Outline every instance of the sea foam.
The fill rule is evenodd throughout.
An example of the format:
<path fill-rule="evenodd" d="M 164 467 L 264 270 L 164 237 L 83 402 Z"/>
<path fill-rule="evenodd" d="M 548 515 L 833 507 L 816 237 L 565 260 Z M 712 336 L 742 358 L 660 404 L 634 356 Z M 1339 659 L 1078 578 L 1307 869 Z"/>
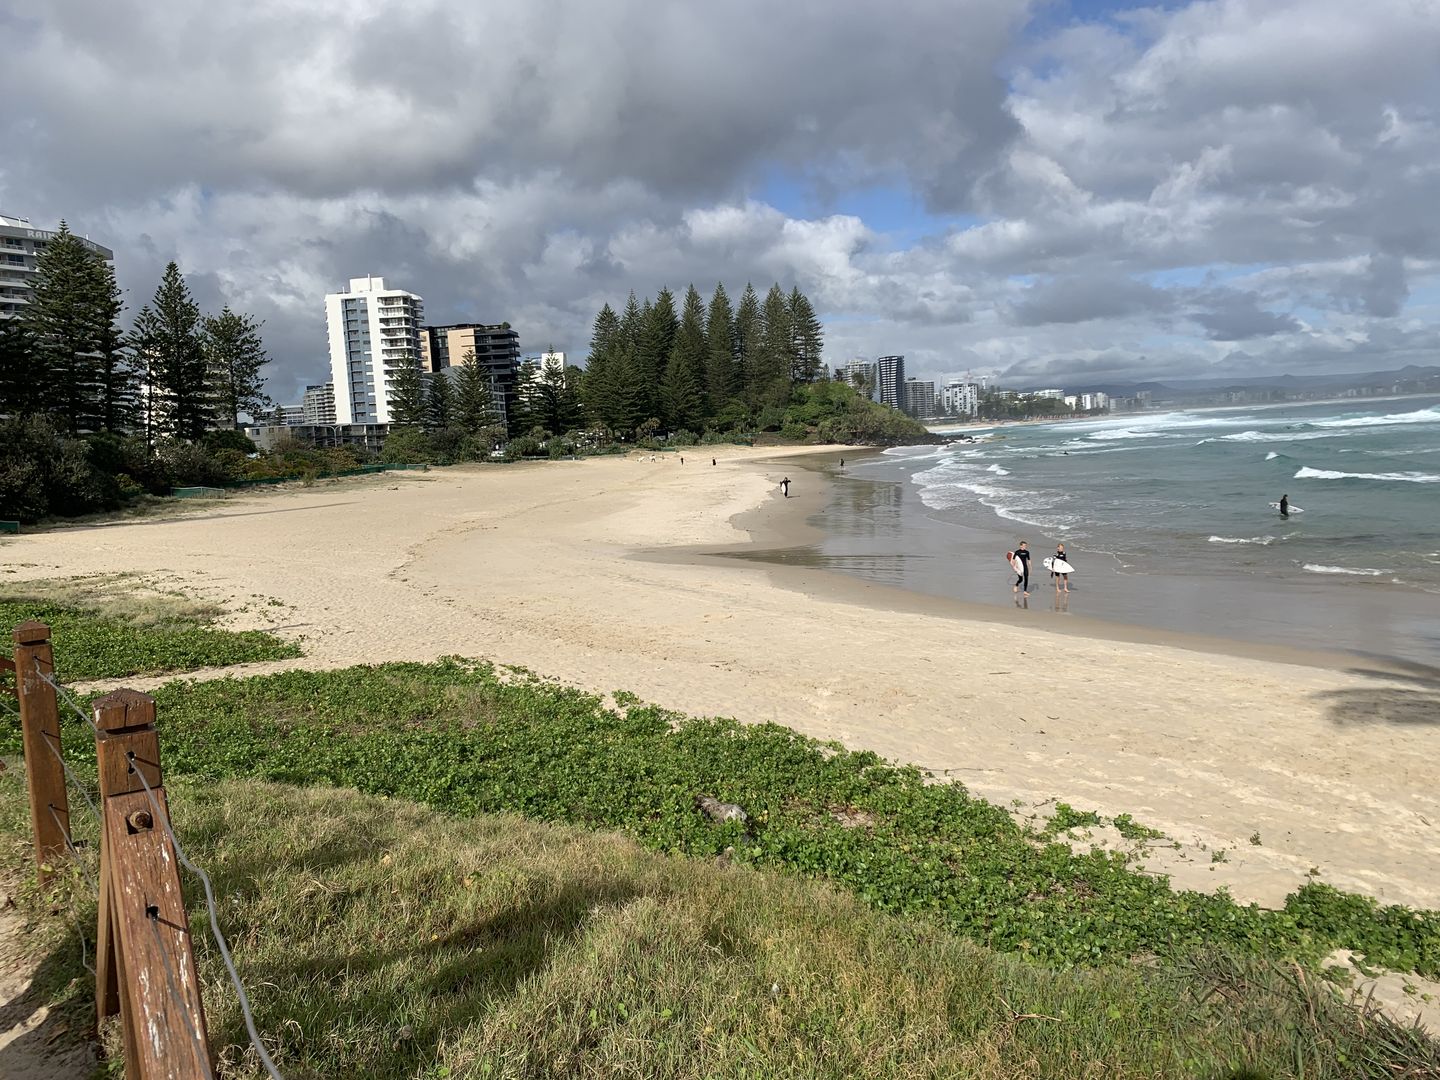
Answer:
<path fill-rule="evenodd" d="M 1355 479 L 1387 482 L 1440 483 L 1440 474 L 1433 474 L 1416 472 L 1366 473 L 1348 472 L 1313 468 L 1308 466 L 1302 466 L 1294 475 L 1294 479 L 1323 479 L 1328 480 Z"/>
<path fill-rule="evenodd" d="M 1440 423 L 1440 405 L 1405 413 L 1391 414 L 1375 417 L 1349 417 L 1315 421 L 1315 427 L 1332 428 L 1390 426 L 1400 424 L 1431 423 Z"/>

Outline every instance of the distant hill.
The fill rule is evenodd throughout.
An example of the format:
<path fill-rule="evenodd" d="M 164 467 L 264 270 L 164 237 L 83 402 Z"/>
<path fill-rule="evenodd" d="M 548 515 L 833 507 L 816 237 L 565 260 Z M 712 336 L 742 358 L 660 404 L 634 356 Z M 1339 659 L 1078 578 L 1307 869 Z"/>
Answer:
<path fill-rule="evenodd" d="M 1136 382 L 1102 382 L 1067 385 L 1067 392 L 1102 392 L 1119 397 L 1132 397 L 1142 390 L 1167 395 L 1238 389 L 1271 388 L 1311 392 L 1322 389 L 1332 389 L 1339 392 L 1359 387 L 1371 387 L 1399 382 L 1440 379 L 1440 366 L 1408 365 L 1400 369 L 1354 373 L 1331 373 L 1311 375 L 1286 374 L 1248 377 L 1182 379 Z"/>

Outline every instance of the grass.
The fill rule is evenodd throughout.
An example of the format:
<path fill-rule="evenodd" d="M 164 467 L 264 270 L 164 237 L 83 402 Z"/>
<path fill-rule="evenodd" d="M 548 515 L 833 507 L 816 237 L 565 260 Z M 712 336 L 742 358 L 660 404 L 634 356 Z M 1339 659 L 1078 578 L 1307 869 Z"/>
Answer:
<path fill-rule="evenodd" d="M 328 1077 L 731 1077 L 1196 1078 L 1370 1078 L 1436 1075 L 1440 1050 L 1411 1032 L 1344 1006 L 1325 982 L 1242 958 L 1206 952 L 1181 966 L 1117 965 L 1059 970 L 978 947 L 933 919 L 897 918 L 825 883 L 748 867 L 646 852 L 628 835 L 544 824 L 509 815 L 457 819 L 409 802 L 335 789 L 172 779 L 169 789 L 178 834 L 214 878 L 221 914 L 267 1045 L 288 1080 Z M 21 892 L 48 958 L 41 969 L 44 992 L 80 1024 L 93 999 L 73 930 L 49 911 L 73 908 L 88 928 L 96 912 L 77 874 L 48 896 Z M 225 1078 L 262 1076 L 213 947 L 201 944 L 199 958 L 212 1042 Z M 0 778 L 0 840 L 12 868 L 27 860 L 25 796 L 13 770 Z M 192 926 L 203 939 L 203 915 L 192 890 Z"/>
<path fill-rule="evenodd" d="M 0 590 L 0 626 L 11 627 L 25 620 L 38 620 L 51 626 L 58 678 L 71 681 L 184 672 L 203 668 L 299 657 L 301 648 L 263 631 L 231 631 L 210 625 L 221 612 L 218 607 L 176 594 L 157 590 L 127 576 L 113 575 L 96 578 L 44 583 L 43 596 L 13 585 Z"/>
<path fill-rule="evenodd" d="M 957 783 L 934 783 L 919 771 L 808 739 L 780 726 L 688 719 L 617 695 L 621 707 L 607 710 L 594 695 L 524 677 L 503 677 L 486 664 L 452 660 L 167 685 L 156 692 L 166 769 L 210 782 L 239 777 L 344 787 L 411 799 L 459 816 L 505 813 L 626 833 L 653 850 L 733 861 L 836 882 L 877 911 L 926 917 L 983 946 L 1060 967 L 1152 958 L 1180 964 L 1198 951 L 1218 948 L 1253 957 L 1316 964 L 1334 948 L 1351 949 L 1373 965 L 1431 976 L 1440 971 L 1440 915 L 1388 906 L 1311 881 L 1296 891 L 1279 911 L 1237 904 L 1227 896 L 1172 890 L 1166 880 L 1138 872 L 1127 853 L 1077 850 L 1017 823 L 1001 808 L 972 797 Z M 750 821 L 714 824 L 694 809 L 700 794 L 743 805 Z M 94 748 L 77 728 L 66 732 L 67 753 L 82 764 Z"/>

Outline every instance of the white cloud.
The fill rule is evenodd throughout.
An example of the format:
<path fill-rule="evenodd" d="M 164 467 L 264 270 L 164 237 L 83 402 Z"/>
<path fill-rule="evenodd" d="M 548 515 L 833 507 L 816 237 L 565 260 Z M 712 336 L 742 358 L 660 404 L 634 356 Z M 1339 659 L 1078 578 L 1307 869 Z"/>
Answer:
<path fill-rule="evenodd" d="M 634 289 L 799 284 L 830 319 L 830 359 L 901 350 L 914 370 L 938 376 L 983 367 L 1049 379 L 1225 372 L 1233 368 L 1387 366 L 1390 358 L 1424 358 L 1436 335 L 1412 311 L 1440 280 L 1440 1 L 1208 0 L 1077 23 L 1040 42 L 1025 33 L 1026 0 L 927 0 L 901 8 L 860 0 L 657 7 L 632 0 L 514 0 L 464 7 L 433 0 L 265 0 L 249 4 L 71 0 L 0 17 L 10 47 L 0 137 L 25 151 L 0 163 L 0 205 L 44 222 L 63 216 L 112 246 L 133 308 L 145 299 L 166 260 L 177 257 L 201 290 L 261 316 L 288 389 L 323 375 L 322 293 L 369 271 L 424 294 L 433 319 L 509 319 L 529 346 L 583 350 L 594 310 Z M 885 229 L 854 213 L 788 214 L 756 195 L 778 174 L 832 196 L 873 184 L 904 187 L 938 213 L 965 213 L 966 224 L 894 250 Z"/>

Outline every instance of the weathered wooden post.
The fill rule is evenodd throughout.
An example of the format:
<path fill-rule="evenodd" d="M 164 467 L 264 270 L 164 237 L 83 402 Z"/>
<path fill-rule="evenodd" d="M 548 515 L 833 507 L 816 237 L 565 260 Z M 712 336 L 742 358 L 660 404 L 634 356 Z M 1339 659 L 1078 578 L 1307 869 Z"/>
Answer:
<path fill-rule="evenodd" d="M 153 697 L 122 689 L 96 700 L 93 704 L 101 804 L 101 868 L 96 981 L 98 1019 L 120 1013 L 124 1030 L 126 1076 L 143 1080 L 155 1077 L 189 1080 L 210 1076 L 208 1040 L 176 854 L 166 828 L 170 816 L 162 781 Z"/>
<path fill-rule="evenodd" d="M 60 759 L 61 741 L 56 690 L 43 676 L 53 677 L 54 667 L 49 627 L 42 623 L 27 620 L 13 631 L 15 679 L 23 738 L 23 747 L 39 881 L 43 884 L 53 876 L 55 868 L 65 856 L 70 835 L 70 819 L 64 770 Z"/>

